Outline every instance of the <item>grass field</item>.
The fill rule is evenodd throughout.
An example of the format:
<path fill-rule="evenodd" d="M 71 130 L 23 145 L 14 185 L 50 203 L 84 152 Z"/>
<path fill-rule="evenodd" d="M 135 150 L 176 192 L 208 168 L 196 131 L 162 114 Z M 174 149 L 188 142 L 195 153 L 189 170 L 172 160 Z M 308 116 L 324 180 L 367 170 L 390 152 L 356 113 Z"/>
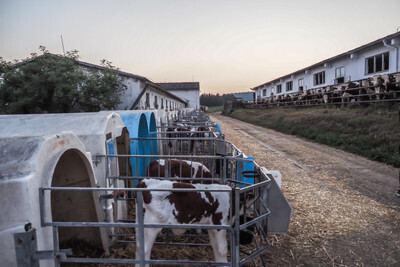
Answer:
<path fill-rule="evenodd" d="M 227 115 L 234 118 L 260 126 L 277 130 L 278 131 L 298 136 L 320 143 L 339 148 L 349 152 L 361 155 L 373 160 L 386 163 L 400 168 L 399 146 L 400 144 L 400 123 L 398 115 L 398 105 L 377 104 L 367 107 L 327 108 L 321 107 L 296 109 L 290 108 L 256 109 L 238 109 Z"/>
<path fill-rule="evenodd" d="M 212 112 L 216 112 L 223 111 L 223 106 L 215 106 L 213 107 L 208 107 L 208 111 L 206 111 L 210 113 Z"/>

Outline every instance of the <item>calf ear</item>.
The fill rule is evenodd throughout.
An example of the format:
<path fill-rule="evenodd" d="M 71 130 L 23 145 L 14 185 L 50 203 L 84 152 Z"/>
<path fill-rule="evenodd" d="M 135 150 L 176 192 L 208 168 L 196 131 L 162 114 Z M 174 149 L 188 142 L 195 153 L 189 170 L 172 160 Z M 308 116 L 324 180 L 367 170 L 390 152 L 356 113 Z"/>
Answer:
<path fill-rule="evenodd" d="M 247 192 L 240 194 L 240 202 L 242 203 L 246 203 L 247 205 L 247 203 L 255 198 L 255 195 L 253 191 L 247 191 Z"/>
<path fill-rule="evenodd" d="M 249 191 L 247 192 L 246 193 L 246 202 L 247 202 L 255 198 L 255 193 L 253 191 Z"/>

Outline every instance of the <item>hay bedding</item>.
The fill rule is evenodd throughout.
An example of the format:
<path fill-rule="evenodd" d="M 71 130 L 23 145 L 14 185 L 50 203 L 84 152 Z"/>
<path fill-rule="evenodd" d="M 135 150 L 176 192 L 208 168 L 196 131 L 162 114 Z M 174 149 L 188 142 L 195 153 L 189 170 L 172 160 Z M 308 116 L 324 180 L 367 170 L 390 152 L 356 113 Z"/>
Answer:
<path fill-rule="evenodd" d="M 197 261 L 214 261 L 214 254 L 210 244 L 209 237 L 206 230 L 199 234 L 194 230 L 186 232 L 184 235 L 178 236 L 171 234 L 167 236 L 166 230 L 163 230 L 158 237 L 152 249 L 151 255 L 151 259 L 164 260 L 174 260 Z M 121 248 L 114 249 L 109 257 L 111 258 L 130 259 L 135 258 L 136 246 L 134 242 L 134 229 L 130 228 L 120 228 L 119 234 L 125 235 L 122 240 L 133 242 Z M 256 246 L 254 242 L 246 246 L 242 245 L 240 247 L 241 253 L 240 257 L 242 259 L 256 250 Z M 135 220 L 135 212 L 133 203 L 129 203 L 130 208 L 129 217 L 130 220 Z M 258 231 L 255 231 L 255 238 L 259 244 L 266 245 L 265 238 L 263 238 L 258 235 Z M 202 244 L 197 246 L 166 244 L 157 244 L 157 242 L 166 242 L 167 240 L 171 243 L 196 244 Z M 254 262 L 248 262 L 242 266 L 261 266 L 260 261 L 257 257 Z M 227 243 L 229 247 L 230 242 L 229 233 L 227 233 Z M 107 265 L 105 264 L 101 266 L 119 266 L 117 265 Z M 230 256 L 230 252 L 228 247 L 228 260 Z"/>
<path fill-rule="evenodd" d="M 210 244 L 208 234 L 206 230 L 199 234 L 195 230 L 187 231 L 184 235 L 178 236 L 169 233 L 168 238 L 165 228 L 159 235 L 152 249 L 151 255 L 151 259 L 164 260 L 199 261 L 214 261 L 214 254 Z M 73 248 L 73 257 L 102 258 L 125 259 L 134 259 L 136 250 L 135 237 L 135 228 L 118 228 L 119 240 L 125 242 L 117 244 L 111 251 L 111 255 L 107 256 L 91 245 L 80 240 L 74 240 L 63 246 L 66 248 Z M 241 260 L 256 250 L 256 246 L 254 242 L 248 245 L 240 245 L 241 256 Z M 63 263 L 62 266 L 127 266 L 122 264 L 91 264 Z M 128 204 L 128 220 L 135 221 L 135 204 L 131 200 Z M 243 265 L 244 266 L 261 266 L 260 259 L 256 257 L 254 260 Z M 255 231 L 255 238 L 259 244 L 266 245 L 265 238 L 261 238 L 258 234 L 258 231 Z M 229 233 L 227 233 L 227 243 L 229 247 L 230 242 Z M 179 245 L 173 244 L 165 244 L 166 240 L 170 243 L 179 243 Z M 230 252 L 228 246 L 228 261 L 230 257 Z M 191 246 L 187 244 L 200 244 L 197 246 Z"/>

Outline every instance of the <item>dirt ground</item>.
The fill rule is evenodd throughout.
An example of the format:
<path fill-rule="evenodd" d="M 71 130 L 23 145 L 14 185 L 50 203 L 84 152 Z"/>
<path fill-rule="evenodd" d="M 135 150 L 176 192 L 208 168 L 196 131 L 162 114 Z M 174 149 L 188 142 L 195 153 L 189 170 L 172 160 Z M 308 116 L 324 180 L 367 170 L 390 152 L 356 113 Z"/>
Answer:
<path fill-rule="evenodd" d="M 281 235 L 270 235 L 271 247 L 265 255 L 266 262 L 273 266 L 400 266 L 400 199 L 394 195 L 399 182 L 398 169 L 332 148 L 239 121 L 213 112 L 209 119 L 219 124 L 228 141 L 232 142 L 248 156 L 253 156 L 258 164 L 270 170 L 276 170 L 282 172 L 282 190 L 293 208 L 293 212 L 288 233 Z"/>

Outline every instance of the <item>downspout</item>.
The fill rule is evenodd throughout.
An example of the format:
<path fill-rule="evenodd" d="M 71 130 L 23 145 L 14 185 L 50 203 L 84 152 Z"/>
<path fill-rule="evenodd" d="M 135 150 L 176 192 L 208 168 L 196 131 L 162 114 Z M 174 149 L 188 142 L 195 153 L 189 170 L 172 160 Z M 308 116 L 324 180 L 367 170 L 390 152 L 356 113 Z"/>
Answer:
<path fill-rule="evenodd" d="M 396 53 L 396 73 L 399 72 L 399 47 L 397 46 L 395 46 L 388 44 L 386 39 L 384 39 L 383 42 L 384 46 L 395 49 Z"/>

